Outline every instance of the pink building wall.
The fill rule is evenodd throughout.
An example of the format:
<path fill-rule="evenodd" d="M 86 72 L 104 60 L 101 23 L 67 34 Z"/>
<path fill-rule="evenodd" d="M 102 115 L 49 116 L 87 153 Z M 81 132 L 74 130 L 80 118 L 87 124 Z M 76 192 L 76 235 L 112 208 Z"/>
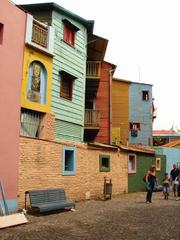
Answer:
<path fill-rule="evenodd" d="M 0 15 L 0 28 L 1 26 L 0 35 L 0 84 L 0 131 L 0 176 L 3 182 L 4 187 L 9 206 L 11 210 L 15 209 L 17 201 L 18 177 L 18 170 L 19 148 L 19 128 L 20 106 L 21 86 L 22 76 L 23 58 L 24 46 L 25 32 L 26 14 L 21 10 L 7 0 L 1 0 Z"/>

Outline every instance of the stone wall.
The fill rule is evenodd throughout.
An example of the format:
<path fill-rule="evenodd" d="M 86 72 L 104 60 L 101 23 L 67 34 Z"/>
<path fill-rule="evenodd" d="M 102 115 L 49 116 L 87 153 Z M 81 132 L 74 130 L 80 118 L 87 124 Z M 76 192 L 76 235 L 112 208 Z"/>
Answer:
<path fill-rule="evenodd" d="M 113 195 L 116 195 L 127 192 L 128 188 L 128 176 L 127 157 L 127 153 L 119 150 L 114 150 L 107 148 L 97 148 L 88 146 L 85 144 L 81 144 L 66 142 L 59 142 L 36 139 L 25 137 L 20 137 L 20 150 L 19 173 L 19 192 L 18 197 L 19 203 L 19 207 L 24 207 L 24 194 L 27 190 L 51 188 L 63 187 L 67 194 L 67 199 L 83 200 L 87 198 L 94 199 L 103 198 L 103 189 L 104 177 L 108 177 L 112 179 L 113 189 Z M 62 176 L 62 146 L 76 146 L 76 176 Z M 110 155 L 110 172 L 99 172 L 99 154 Z"/>

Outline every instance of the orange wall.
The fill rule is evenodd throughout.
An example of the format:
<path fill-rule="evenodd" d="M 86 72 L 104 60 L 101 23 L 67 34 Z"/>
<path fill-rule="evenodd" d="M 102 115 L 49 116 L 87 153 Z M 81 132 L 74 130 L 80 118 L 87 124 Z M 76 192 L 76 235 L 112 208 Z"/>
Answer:
<path fill-rule="evenodd" d="M 112 65 L 108 63 L 104 62 L 102 62 L 101 69 L 101 76 L 98 90 L 96 99 L 95 100 L 95 104 L 96 110 L 100 110 L 100 129 L 94 141 L 103 143 L 110 144 L 110 70 L 112 69 Z"/>
<path fill-rule="evenodd" d="M 126 144 L 128 136 L 129 128 L 129 83 L 124 81 L 116 80 L 113 79 L 112 84 L 112 127 L 115 128 L 120 128 L 120 141 L 124 144 Z"/>
<path fill-rule="evenodd" d="M 6 197 L 10 200 L 15 201 L 17 198 L 17 188 L 18 168 L 19 146 L 19 126 L 20 106 L 21 84 L 22 78 L 23 58 L 24 46 L 25 30 L 26 14 L 7 0 L 1 0 L 0 3 L 1 7 L 0 16 L 0 23 L 4 24 L 3 37 L 2 35 L 3 40 L 0 46 L 0 74 L 1 78 L 0 97 L 0 108 L 1 112 L 0 123 L 0 175 L 2 179 L 4 184 L 4 188 L 6 192 Z"/>

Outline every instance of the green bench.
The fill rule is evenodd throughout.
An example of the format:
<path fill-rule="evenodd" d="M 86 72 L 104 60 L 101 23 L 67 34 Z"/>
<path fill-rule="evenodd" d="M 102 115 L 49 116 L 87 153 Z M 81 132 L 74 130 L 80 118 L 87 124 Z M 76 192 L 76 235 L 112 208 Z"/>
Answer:
<path fill-rule="evenodd" d="M 30 202 L 30 206 L 32 211 L 36 211 L 41 213 L 44 212 L 53 211 L 68 208 L 75 208 L 75 202 L 66 200 L 66 197 L 65 192 L 63 188 L 55 188 L 57 189 L 52 189 L 36 190 L 26 191 L 25 194 L 25 210 L 27 207 L 26 205 L 27 195 L 29 195 Z"/>

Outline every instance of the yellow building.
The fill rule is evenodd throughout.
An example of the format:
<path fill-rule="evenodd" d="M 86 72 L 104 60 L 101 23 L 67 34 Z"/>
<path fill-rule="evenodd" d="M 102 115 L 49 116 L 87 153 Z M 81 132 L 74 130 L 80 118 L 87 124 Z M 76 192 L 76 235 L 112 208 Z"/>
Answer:
<path fill-rule="evenodd" d="M 51 95 L 52 77 L 52 56 L 50 56 L 36 49 L 26 45 L 24 55 L 23 79 L 22 84 L 21 107 L 28 109 L 29 109 L 42 112 L 50 112 Z"/>
<path fill-rule="evenodd" d="M 21 123 L 20 135 L 25 136 L 33 137 L 48 138 L 53 139 L 53 117 L 51 113 L 51 103 L 52 81 L 52 68 L 53 54 L 54 32 L 53 28 L 42 23 L 36 20 L 29 14 L 27 14 L 26 31 L 25 43 L 24 58 L 23 73 L 21 99 L 21 112 L 20 125 Z"/>
<path fill-rule="evenodd" d="M 129 87 L 130 81 L 120 79 L 116 78 L 113 78 L 112 83 L 112 143 L 118 145 L 121 143 L 126 145 L 128 140 L 129 126 Z"/>

